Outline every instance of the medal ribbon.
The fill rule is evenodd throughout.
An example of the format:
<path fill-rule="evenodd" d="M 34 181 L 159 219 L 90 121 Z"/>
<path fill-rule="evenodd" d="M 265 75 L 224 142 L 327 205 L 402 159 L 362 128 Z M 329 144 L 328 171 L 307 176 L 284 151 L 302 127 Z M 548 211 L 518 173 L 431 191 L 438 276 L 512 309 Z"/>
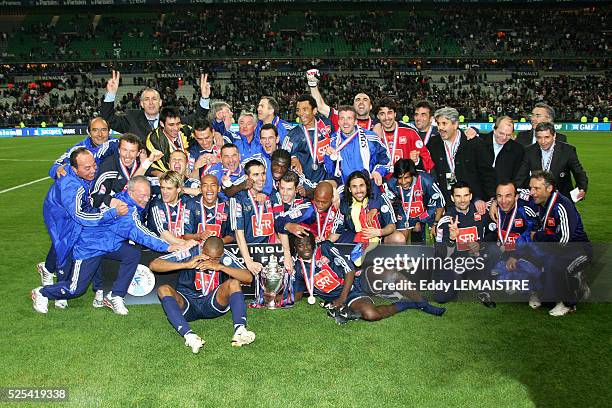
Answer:
<path fill-rule="evenodd" d="M 200 278 L 200 282 L 202 282 L 202 294 L 205 296 L 209 294 L 212 286 L 215 280 L 215 279 L 217 272 L 212 270 L 212 274 L 210 276 L 208 284 L 206 288 L 205 289 L 203 284 L 205 280 L 204 279 L 205 272 L 201 270 L 199 270 Z"/>
<path fill-rule="evenodd" d="M 396 126 L 394 132 L 393 141 L 391 145 L 390 146 L 387 137 L 386 133 L 383 129 L 384 136 L 383 134 L 383 140 L 385 143 L 386 148 L 392 161 L 393 161 L 394 153 L 396 144 L 397 142 L 399 125 L 398 127 L 396 122 Z"/>
<path fill-rule="evenodd" d="M 555 191 L 550 199 L 550 202 L 546 210 L 543 220 L 542 230 L 545 230 L 548 217 L 554 205 L 557 200 L 558 195 L 558 191 Z"/>
<path fill-rule="evenodd" d="M 168 229 L 170 233 L 176 237 L 182 236 L 182 228 L 183 208 L 183 204 L 179 197 L 177 212 L 177 216 L 176 221 L 173 225 L 172 218 L 169 204 L 165 203 L 166 212 L 168 219 Z"/>
<path fill-rule="evenodd" d="M 207 225 L 207 217 L 206 208 L 208 207 L 205 207 L 203 202 L 203 198 L 202 197 L 200 201 L 201 213 L 201 221 L 203 228 L 204 229 L 205 229 L 205 225 Z M 213 222 L 217 224 L 218 205 L 218 201 L 217 203 L 216 201 L 214 206 L 215 212 L 213 218 Z"/>
<path fill-rule="evenodd" d="M 408 209 L 406 213 L 407 221 L 409 220 L 410 216 L 410 212 L 413 200 L 413 195 L 416 188 L 417 183 L 419 182 L 420 176 L 420 174 L 415 181 L 414 181 L 410 187 L 410 192 L 408 202 Z M 400 187 L 400 194 L 402 201 L 402 210 L 404 207 L 405 202 L 404 195 L 404 189 Z"/>
<path fill-rule="evenodd" d="M 328 210 L 323 226 L 322 230 L 321 227 L 321 222 L 319 212 L 315 210 L 317 224 L 317 228 L 318 236 L 322 238 L 323 238 L 325 232 L 327 227 L 328 222 L 330 218 L 331 213 L 333 212 L 331 206 Z"/>
<path fill-rule="evenodd" d="M 300 257 L 300 260 L 302 267 L 304 279 L 310 296 L 314 296 L 314 274 L 316 266 L 315 258 L 316 256 L 316 249 L 310 262 L 310 269 L 309 267 L 310 279 L 308 276 L 304 262 Z"/>
<path fill-rule="evenodd" d="M 430 125 L 429 129 L 426 134 L 423 141 L 424 145 L 427 145 L 431 137 L 433 129 L 433 125 Z"/>
<path fill-rule="evenodd" d="M 261 221 L 263 217 L 264 205 L 258 203 L 254 198 L 249 189 L 248 194 L 249 198 L 253 206 L 256 222 L 256 229 L 261 229 Z"/>
<path fill-rule="evenodd" d="M 517 212 L 518 206 L 519 205 L 515 204 L 505 235 L 502 235 L 502 231 L 503 223 L 501 219 L 501 210 L 498 205 L 497 211 L 498 213 L 497 222 L 497 228 L 498 238 L 502 245 L 505 245 L 508 239 L 512 229 Z M 505 222 L 505 216 L 504 219 Z"/>
<path fill-rule="evenodd" d="M 460 137 L 461 135 L 459 130 L 457 130 L 456 136 L 454 141 L 449 149 L 448 143 L 444 142 L 445 151 L 447 162 L 452 173 L 456 172 L 455 171 L 455 156 L 457 152 L 460 142 Z"/>
<path fill-rule="evenodd" d="M 317 156 L 318 134 L 318 130 L 315 122 L 314 136 L 312 142 L 311 140 L 309 132 L 306 128 L 306 127 L 302 125 L 302 129 L 305 135 L 309 151 L 311 155 L 314 164 L 318 163 L 317 162 Z"/>

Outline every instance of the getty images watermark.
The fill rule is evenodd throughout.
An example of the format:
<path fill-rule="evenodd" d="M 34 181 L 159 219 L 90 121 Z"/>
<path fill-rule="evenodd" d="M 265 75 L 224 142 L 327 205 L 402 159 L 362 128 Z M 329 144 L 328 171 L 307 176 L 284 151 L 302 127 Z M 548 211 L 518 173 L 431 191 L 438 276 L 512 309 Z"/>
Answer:
<path fill-rule="evenodd" d="M 372 264 L 367 270 L 366 277 L 370 286 L 375 292 L 420 291 L 494 291 L 521 292 L 530 290 L 530 279 L 499 279 L 491 274 L 487 267 L 486 256 L 461 257 L 413 256 L 406 254 L 397 254 L 393 257 L 373 257 Z M 440 275 L 437 280 L 436 275 Z"/>

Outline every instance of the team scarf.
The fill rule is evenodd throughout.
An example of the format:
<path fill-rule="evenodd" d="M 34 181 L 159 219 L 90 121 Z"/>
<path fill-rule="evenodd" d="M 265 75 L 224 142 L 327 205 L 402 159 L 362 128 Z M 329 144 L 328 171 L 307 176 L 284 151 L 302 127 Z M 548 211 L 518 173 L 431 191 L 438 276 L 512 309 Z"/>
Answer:
<path fill-rule="evenodd" d="M 332 157 L 332 160 L 336 160 L 336 165 L 334 173 L 336 177 L 342 177 L 341 164 L 342 161 L 347 161 L 354 162 L 356 158 L 348 156 L 342 156 L 341 151 L 345 149 L 350 142 L 357 138 L 359 142 L 359 148 L 361 161 L 361 165 L 352 166 L 358 168 L 362 168 L 370 170 L 370 152 L 368 140 L 363 128 L 356 127 L 354 133 L 342 142 L 342 131 L 337 131 L 335 140 L 337 157 Z"/>

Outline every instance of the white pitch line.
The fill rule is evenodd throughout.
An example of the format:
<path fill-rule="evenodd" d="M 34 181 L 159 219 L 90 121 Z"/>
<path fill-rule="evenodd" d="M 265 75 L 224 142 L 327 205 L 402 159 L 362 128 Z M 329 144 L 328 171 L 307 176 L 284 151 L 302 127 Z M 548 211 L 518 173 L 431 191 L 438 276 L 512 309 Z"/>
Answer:
<path fill-rule="evenodd" d="M 48 177 L 46 177 L 39 179 L 26 183 L 16 186 L 3 190 L 0 191 L 0 194 L 8 192 L 23 187 L 40 182 L 51 178 L 47 176 Z"/>

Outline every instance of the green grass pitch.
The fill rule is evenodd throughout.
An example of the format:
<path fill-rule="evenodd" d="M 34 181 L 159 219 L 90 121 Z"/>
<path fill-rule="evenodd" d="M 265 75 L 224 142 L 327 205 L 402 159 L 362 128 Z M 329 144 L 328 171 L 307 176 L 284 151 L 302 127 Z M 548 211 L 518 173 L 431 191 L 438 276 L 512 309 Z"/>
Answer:
<path fill-rule="evenodd" d="M 412 310 L 377 323 L 355 322 L 339 327 L 318 308 L 302 302 L 292 310 L 249 310 L 249 325 L 258 335 L 255 343 L 241 349 L 230 348 L 231 317 L 193 323 L 193 329 L 208 341 L 198 355 L 193 355 L 167 322 L 159 305 L 131 306 L 129 317 L 114 316 L 109 310 L 91 308 L 92 292 L 70 302 L 69 310 L 50 309 L 48 315 L 36 314 L 32 309 L 29 291 L 40 283 L 34 265 L 43 259 L 50 244 L 42 218 L 42 201 L 51 181 L 45 180 L 0 195 L 1 220 L 0 317 L 0 387 L 67 387 L 70 406 L 215 407 L 393 406 L 486 407 L 609 407 L 611 396 L 611 304 L 580 304 L 577 313 L 563 318 L 550 318 L 544 310 L 533 311 L 524 304 L 499 304 L 496 309 L 487 309 L 476 303 L 450 304 L 446 315 L 440 319 Z M 586 201 L 578 205 L 592 241 L 609 242 L 610 163 L 612 155 L 612 133 L 570 133 L 591 181 Z M 45 177 L 51 162 L 78 139 L 77 137 L 0 139 L 0 191 Z"/>

